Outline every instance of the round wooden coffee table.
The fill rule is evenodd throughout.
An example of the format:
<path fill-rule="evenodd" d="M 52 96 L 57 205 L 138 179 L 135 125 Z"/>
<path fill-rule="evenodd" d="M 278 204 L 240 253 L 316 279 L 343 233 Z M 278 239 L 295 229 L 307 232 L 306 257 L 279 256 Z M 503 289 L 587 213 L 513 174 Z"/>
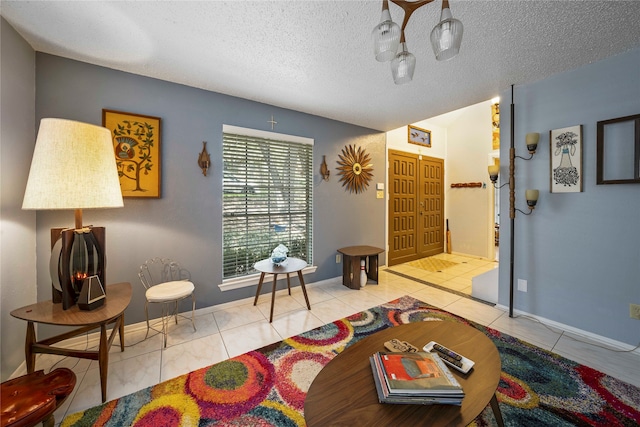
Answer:
<path fill-rule="evenodd" d="M 499 425 L 503 424 L 495 393 L 500 378 L 501 364 L 498 352 L 494 344 L 486 335 L 472 327 L 451 321 L 427 321 L 407 324 L 380 331 L 358 342 L 339 354 L 324 367 L 311 384 L 304 405 L 304 415 L 308 427 L 335 425 L 345 425 L 387 426 L 394 425 L 466 426 L 478 416 L 490 402 Z M 383 343 L 394 338 L 404 340 L 420 348 L 431 341 L 435 341 L 461 354 L 475 362 L 474 368 L 466 375 L 451 369 L 463 388 L 465 395 L 461 406 L 449 405 L 400 405 L 379 403 L 369 359 L 376 351 L 386 351 Z"/>

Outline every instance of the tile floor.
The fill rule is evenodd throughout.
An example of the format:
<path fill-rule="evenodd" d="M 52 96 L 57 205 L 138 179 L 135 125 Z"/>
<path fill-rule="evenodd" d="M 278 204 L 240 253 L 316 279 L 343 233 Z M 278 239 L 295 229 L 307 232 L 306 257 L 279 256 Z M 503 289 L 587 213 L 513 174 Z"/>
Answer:
<path fill-rule="evenodd" d="M 381 269 L 377 286 L 371 284 L 360 290 L 352 290 L 343 286 L 338 278 L 327 283 L 307 286 L 312 311 L 307 311 L 301 289 L 295 286 L 290 297 L 283 291 L 277 291 L 273 324 L 268 322 L 270 299 L 268 295 L 261 295 L 257 308 L 252 305 L 253 298 L 199 310 L 196 320 L 197 332 L 193 332 L 190 322 L 184 321 L 170 329 L 167 348 L 163 350 L 161 336 L 156 335 L 144 340 L 146 328 L 142 325 L 127 326 L 126 351 L 121 353 L 118 345 L 114 344 L 110 353 L 108 377 L 108 401 L 160 382 L 283 339 L 405 295 L 409 295 L 435 306 L 517 337 L 640 387 L 640 351 L 618 352 L 607 350 L 597 343 L 588 344 L 585 340 L 558 329 L 548 327 L 532 319 L 521 317 L 510 318 L 503 310 L 469 298 L 472 277 L 498 265 L 485 260 L 443 254 L 439 256 L 460 263 L 439 273 L 424 272 L 404 265 Z M 73 394 L 55 414 L 58 423 L 64 416 L 100 404 L 100 386 L 97 362 L 49 355 L 39 355 L 35 368 L 47 371 L 53 367 L 67 366 L 77 373 L 77 384 Z M 406 277 L 410 275 L 434 284 L 434 287 Z M 95 346 L 97 342 L 90 342 L 78 346 L 83 348 Z M 403 277 L 391 271 L 400 271 Z"/>
<path fill-rule="evenodd" d="M 477 257 L 472 257 L 455 254 L 442 253 L 431 258 L 440 259 L 457 263 L 456 265 L 439 271 L 433 272 L 410 266 L 409 264 L 403 264 L 391 267 L 391 270 L 428 282 L 438 289 L 452 291 L 460 296 L 464 295 L 471 296 L 472 278 L 493 269 L 499 267 L 497 262 Z"/>

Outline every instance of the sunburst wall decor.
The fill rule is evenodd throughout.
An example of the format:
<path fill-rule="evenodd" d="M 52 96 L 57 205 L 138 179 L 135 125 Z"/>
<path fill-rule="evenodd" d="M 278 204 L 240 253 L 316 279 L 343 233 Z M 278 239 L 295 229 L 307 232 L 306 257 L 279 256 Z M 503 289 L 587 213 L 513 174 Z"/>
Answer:
<path fill-rule="evenodd" d="M 372 172 L 373 170 L 370 157 L 362 147 L 357 147 L 349 145 L 344 147 L 338 161 L 339 167 L 337 168 L 343 187 L 345 187 L 351 192 L 359 193 L 364 191 L 373 177 Z"/>

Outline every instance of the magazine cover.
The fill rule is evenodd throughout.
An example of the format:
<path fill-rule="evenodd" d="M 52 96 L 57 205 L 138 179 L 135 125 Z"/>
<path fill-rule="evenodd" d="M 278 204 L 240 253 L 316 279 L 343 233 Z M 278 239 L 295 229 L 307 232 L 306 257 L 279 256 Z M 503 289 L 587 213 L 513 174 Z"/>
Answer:
<path fill-rule="evenodd" d="M 402 392 L 406 393 L 427 391 L 443 393 L 460 393 L 462 389 L 458 382 L 438 356 L 423 352 L 413 353 L 393 353 L 379 352 L 379 356 L 385 380 L 391 393 L 396 392 Z"/>

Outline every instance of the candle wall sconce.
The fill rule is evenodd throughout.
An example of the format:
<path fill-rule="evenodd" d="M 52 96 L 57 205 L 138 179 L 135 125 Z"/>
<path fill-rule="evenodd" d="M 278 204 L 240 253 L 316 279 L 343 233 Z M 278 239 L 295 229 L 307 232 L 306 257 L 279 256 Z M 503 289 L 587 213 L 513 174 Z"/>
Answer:
<path fill-rule="evenodd" d="M 320 169 L 320 173 L 324 181 L 329 181 L 330 171 L 326 163 L 325 155 L 323 155 L 323 158 Z"/>
<path fill-rule="evenodd" d="M 207 172 L 210 166 L 210 156 L 206 149 L 206 141 L 203 141 L 203 148 L 199 155 L 198 156 L 198 165 L 202 170 L 203 175 L 207 177 Z"/>

